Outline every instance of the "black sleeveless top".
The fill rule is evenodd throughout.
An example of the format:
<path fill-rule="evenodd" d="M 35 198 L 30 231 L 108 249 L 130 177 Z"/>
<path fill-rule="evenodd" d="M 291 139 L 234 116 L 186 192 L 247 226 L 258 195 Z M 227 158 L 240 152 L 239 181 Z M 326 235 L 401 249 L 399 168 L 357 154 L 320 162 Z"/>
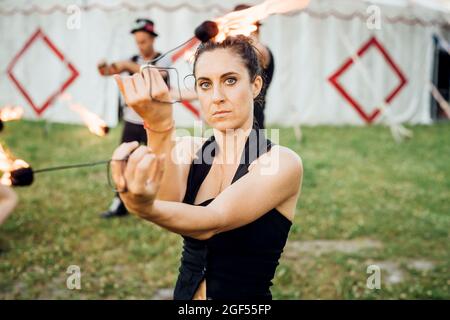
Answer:
<path fill-rule="evenodd" d="M 272 299 L 270 288 L 280 256 L 286 243 L 292 222 L 275 209 L 272 209 L 253 222 L 239 228 L 217 234 L 206 240 L 199 240 L 185 236 L 180 269 L 174 293 L 174 300 L 188 300 L 192 299 L 201 282 L 205 278 L 208 299 Z M 207 151 L 211 150 L 211 156 L 214 156 L 217 145 L 213 135 L 204 144 L 197 154 L 201 161 L 194 160 L 191 165 L 188 177 L 186 194 L 182 202 L 193 205 L 201 185 L 212 166 L 201 160 Z M 232 182 L 233 183 L 246 174 L 250 163 L 262 154 L 270 149 L 272 143 L 263 136 L 262 131 L 258 135 L 254 129 L 250 136 L 255 137 L 258 143 L 248 143 L 253 140 L 248 138 L 238 167 Z M 210 199 L 198 205 L 206 206 L 214 199 Z M 258 146 L 255 153 L 254 144 Z"/>

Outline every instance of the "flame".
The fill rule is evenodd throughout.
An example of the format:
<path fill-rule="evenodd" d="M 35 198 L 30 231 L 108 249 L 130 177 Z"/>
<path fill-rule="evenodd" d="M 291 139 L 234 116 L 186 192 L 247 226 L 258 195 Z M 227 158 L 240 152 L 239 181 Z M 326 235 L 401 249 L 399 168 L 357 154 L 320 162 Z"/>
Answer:
<path fill-rule="evenodd" d="M 5 122 L 8 121 L 17 120 L 21 119 L 24 113 L 24 109 L 20 106 L 18 106 L 6 105 L 4 108 L 0 109 L 0 120 Z"/>
<path fill-rule="evenodd" d="M 81 117 L 86 126 L 88 127 L 89 131 L 99 136 L 104 136 L 108 133 L 108 128 L 104 120 L 102 120 L 99 116 L 94 113 L 90 111 L 84 106 L 78 103 L 75 103 L 71 95 L 67 93 L 59 95 L 59 99 L 69 104 L 69 107 L 74 111 L 78 113 Z"/>
<path fill-rule="evenodd" d="M 99 136 L 105 136 L 107 132 L 107 126 L 105 122 L 99 116 L 92 112 L 88 110 L 82 105 L 77 103 L 73 103 L 69 105 L 71 109 L 80 114 L 81 117 L 88 128 L 91 132 Z"/>
<path fill-rule="evenodd" d="M 244 19 L 238 24 L 236 24 L 232 26 L 228 25 L 225 23 L 217 23 L 219 31 L 216 37 L 215 36 L 215 41 L 220 42 L 224 41 L 227 36 L 235 36 L 239 35 L 250 36 L 253 32 L 257 30 L 257 26 L 254 23 L 248 22 L 252 20 Z"/>
<path fill-rule="evenodd" d="M 18 169 L 23 168 L 28 168 L 29 164 L 23 160 L 15 158 L 9 151 L 4 149 L 4 148 L 0 143 L 0 170 L 3 174 L 0 180 L 0 184 L 10 186 L 12 185 L 11 176 L 11 172 Z"/>
<path fill-rule="evenodd" d="M 12 185 L 11 176 L 10 172 L 5 172 L 1 178 L 0 180 L 0 184 L 4 185 L 5 186 L 10 186 Z"/>
<path fill-rule="evenodd" d="M 259 21 L 264 19 L 273 14 L 284 14 L 289 12 L 301 10 L 307 7 L 310 1 L 311 0 L 268 0 L 258 5 L 256 5 L 244 10 L 231 12 L 222 17 L 216 19 L 215 21 L 218 26 L 219 32 L 215 38 L 216 42 L 221 42 L 228 36 L 233 36 L 241 34 L 248 36 L 257 29 L 256 23 Z"/>

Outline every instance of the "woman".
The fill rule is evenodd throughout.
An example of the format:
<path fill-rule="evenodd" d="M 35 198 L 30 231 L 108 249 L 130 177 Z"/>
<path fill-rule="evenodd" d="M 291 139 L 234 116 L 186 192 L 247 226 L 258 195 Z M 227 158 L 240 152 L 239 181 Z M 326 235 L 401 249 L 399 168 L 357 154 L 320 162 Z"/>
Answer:
<path fill-rule="evenodd" d="M 289 149 L 272 143 L 253 130 L 253 107 L 263 85 L 257 53 L 247 37 L 240 36 L 227 39 L 221 43 L 208 42 L 200 45 L 195 55 L 194 72 L 197 93 L 204 119 L 213 129 L 214 135 L 208 139 L 189 137 L 175 139 L 171 105 L 163 101 L 171 101 L 168 89 L 158 72 L 153 70 L 128 77 L 116 77 L 116 81 L 129 106 L 133 107 L 145 120 L 148 137 L 148 147 L 139 147 L 137 142 L 122 144 L 113 154 L 113 172 L 114 180 L 129 211 L 143 218 L 184 237 L 184 245 L 179 275 L 174 294 L 174 299 L 271 299 L 270 287 L 293 220 L 303 174 L 302 164 L 299 156 Z M 128 161 L 119 161 L 128 157 Z"/>

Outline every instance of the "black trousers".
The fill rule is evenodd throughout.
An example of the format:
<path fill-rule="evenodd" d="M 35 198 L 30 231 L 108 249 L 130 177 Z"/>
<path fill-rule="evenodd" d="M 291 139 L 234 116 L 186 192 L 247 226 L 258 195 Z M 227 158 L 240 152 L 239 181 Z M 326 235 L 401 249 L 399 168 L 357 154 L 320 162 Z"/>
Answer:
<path fill-rule="evenodd" d="M 147 136 L 146 131 L 143 125 L 135 124 L 130 122 L 124 121 L 124 128 L 123 130 L 121 139 L 121 143 L 126 142 L 138 141 L 141 144 L 147 144 Z"/>
<path fill-rule="evenodd" d="M 124 126 L 121 138 L 121 143 L 128 142 L 137 141 L 141 144 L 147 144 L 147 136 L 146 131 L 143 125 L 135 124 L 130 122 L 124 121 Z M 115 209 L 121 212 L 125 211 L 126 210 L 125 206 L 120 198 L 118 193 L 116 193 L 115 197 L 119 198 L 120 202 L 119 206 Z"/>

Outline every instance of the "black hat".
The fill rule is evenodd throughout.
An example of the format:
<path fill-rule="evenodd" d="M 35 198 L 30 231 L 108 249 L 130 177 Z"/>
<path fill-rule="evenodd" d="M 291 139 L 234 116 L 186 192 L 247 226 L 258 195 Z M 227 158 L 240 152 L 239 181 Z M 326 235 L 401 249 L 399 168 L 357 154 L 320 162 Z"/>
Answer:
<path fill-rule="evenodd" d="M 139 31 L 143 31 L 148 33 L 155 37 L 159 36 L 158 35 L 154 30 L 154 24 L 152 20 L 140 18 L 135 20 L 135 26 L 134 24 L 132 31 L 131 29 L 131 33 L 134 33 Z"/>

